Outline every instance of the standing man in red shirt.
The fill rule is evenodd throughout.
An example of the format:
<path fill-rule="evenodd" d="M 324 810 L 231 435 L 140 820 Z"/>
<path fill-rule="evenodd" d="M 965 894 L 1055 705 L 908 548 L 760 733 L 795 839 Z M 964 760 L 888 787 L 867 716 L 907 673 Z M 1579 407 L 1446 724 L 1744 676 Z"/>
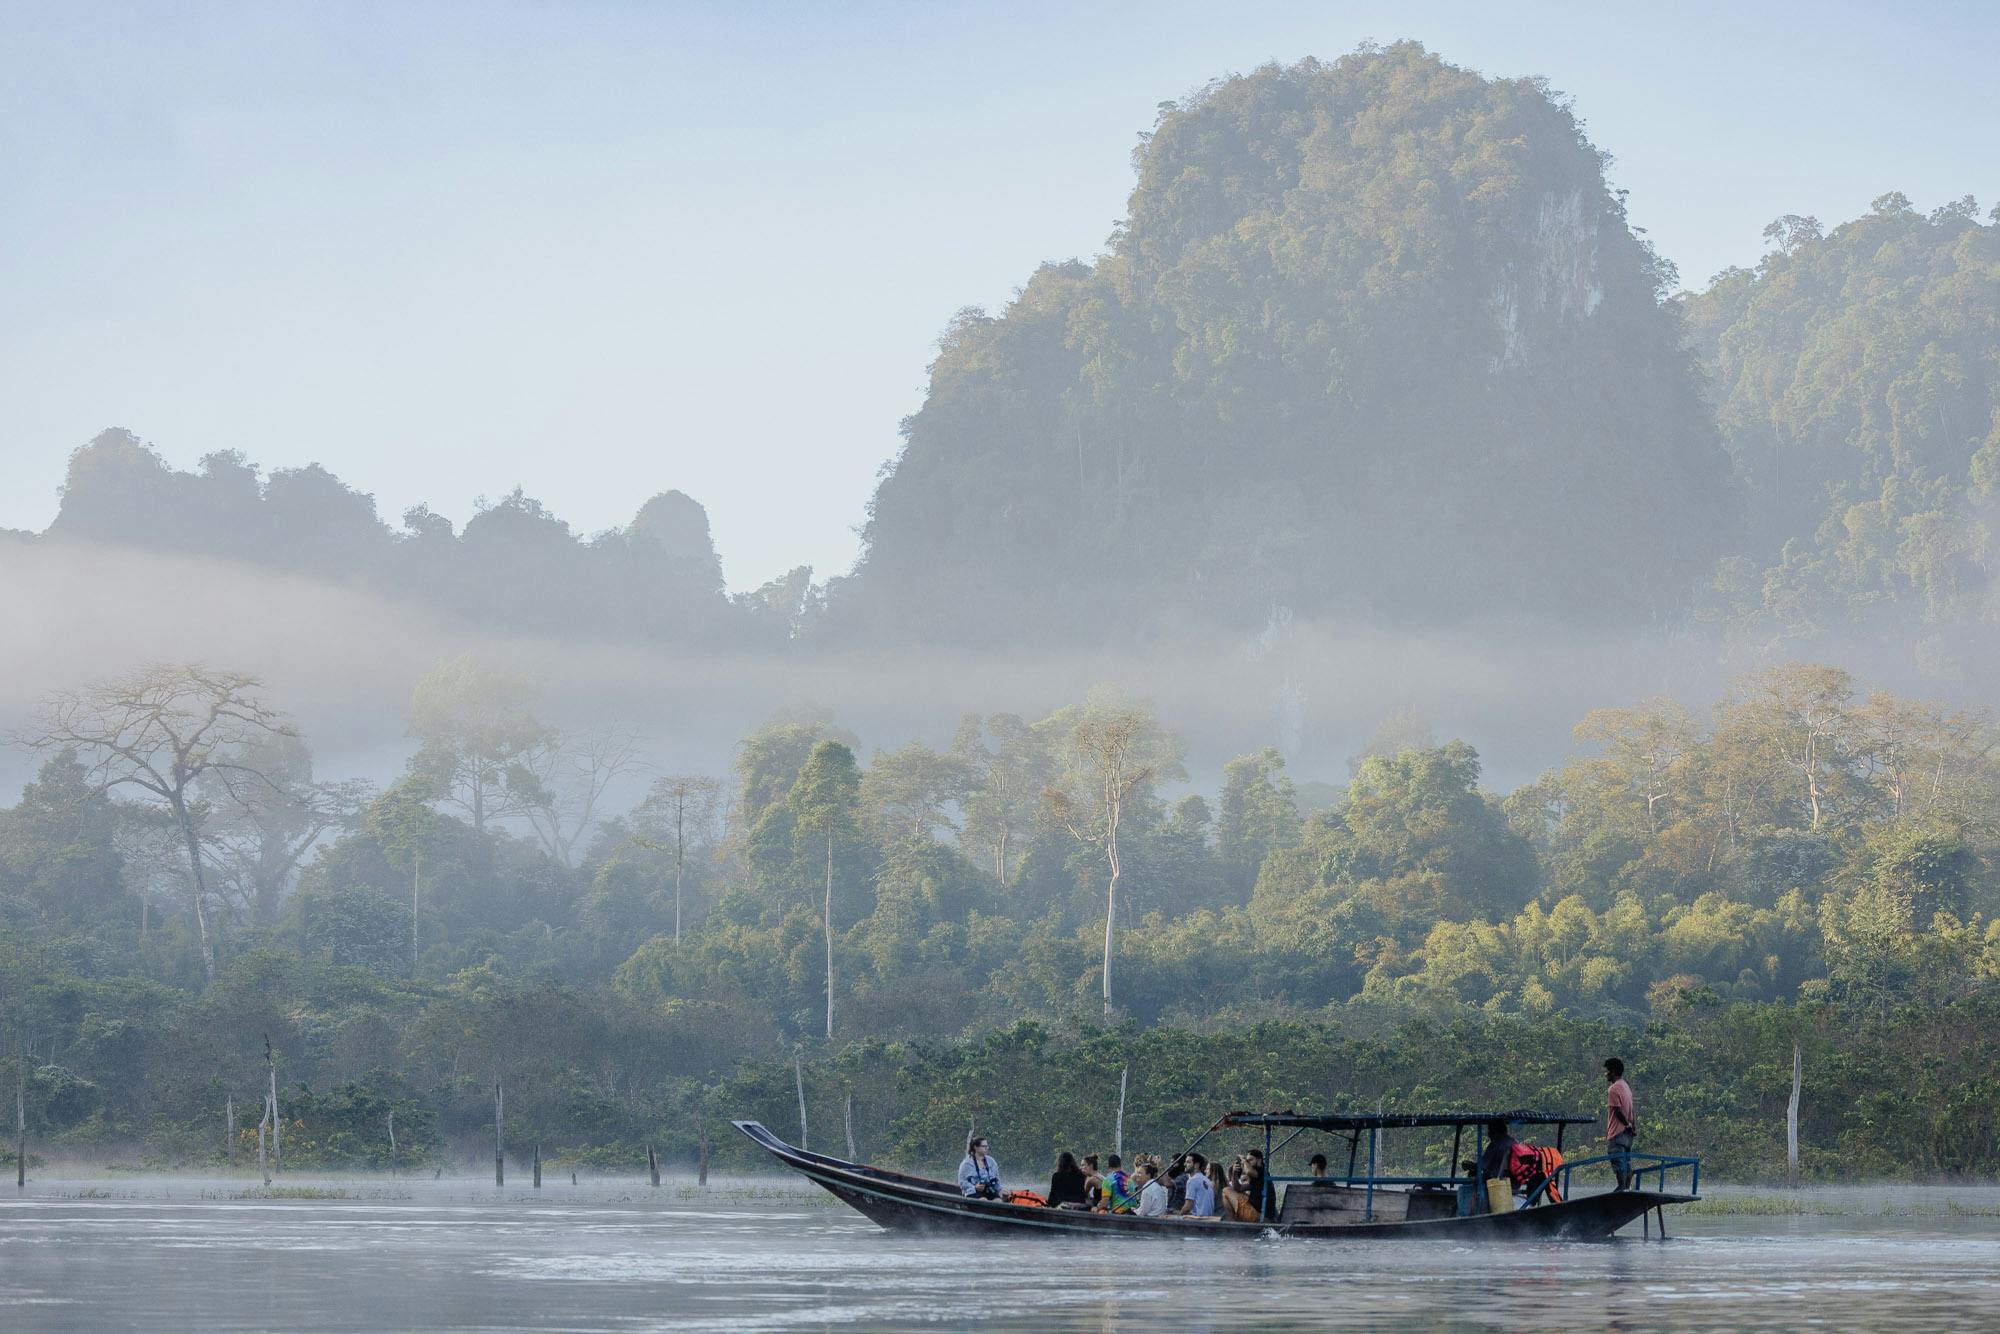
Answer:
<path fill-rule="evenodd" d="M 1605 1060 L 1604 1067 L 1607 1083 L 1606 1138 L 1607 1154 L 1612 1157 L 1617 1177 L 1617 1189 L 1623 1191 L 1629 1188 L 1631 1177 L 1629 1154 L 1632 1148 L 1636 1126 L 1634 1118 L 1632 1090 L 1625 1080 L 1623 1060 L 1613 1057 Z"/>

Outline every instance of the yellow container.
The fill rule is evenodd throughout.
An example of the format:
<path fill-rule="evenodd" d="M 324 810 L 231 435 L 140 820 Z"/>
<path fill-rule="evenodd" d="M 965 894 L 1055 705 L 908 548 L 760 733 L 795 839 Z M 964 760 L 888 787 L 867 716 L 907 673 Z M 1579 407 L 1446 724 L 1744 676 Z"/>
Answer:
<path fill-rule="evenodd" d="M 1487 1179 L 1485 1183 L 1489 1213 L 1512 1213 L 1515 1209 L 1515 1199 L 1511 1182 L 1507 1177 Z"/>

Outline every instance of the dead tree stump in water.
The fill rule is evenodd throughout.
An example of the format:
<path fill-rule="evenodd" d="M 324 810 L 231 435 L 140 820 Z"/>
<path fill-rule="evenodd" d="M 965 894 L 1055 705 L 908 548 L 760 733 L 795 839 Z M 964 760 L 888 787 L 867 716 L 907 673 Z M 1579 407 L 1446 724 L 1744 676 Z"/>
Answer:
<path fill-rule="evenodd" d="M 500 1080 L 494 1080 L 494 1186 L 506 1186 L 506 1139 L 500 1127 L 506 1102 L 500 1088 Z"/>
<path fill-rule="evenodd" d="M 271 1175 L 266 1153 L 266 1134 L 271 1118 L 271 1102 L 267 1096 L 258 1127 L 258 1158 L 260 1177 L 264 1186 L 268 1188 L 271 1183 Z"/>
<path fill-rule="evenodd" d="M 809 1147 L 808 1142 L 806 1098 L 803 1084 L 802 1053 L 800 1049 L 795 1047 L 795 1076 L 800 1122 L 800 1135 L 799 1148 L 804 1149 Z"/>
<path fill-rule="evenodd" d="M 699 1146 L 698 1169 L 698 1186 L 705 1188 L 708 1182 L 709 1145 L 707 1129 L 705 1123 L 699 1128 L 698 1141 Z"/>
<path fill-rule="evenodd" d="M 233 1168 L 236 1158 L 236 1140 L 237 1136 L 232 1094 L 226 1097 L 225 1112 L 225 1158 L 228 1165 Z"/>
<path fill-rule="evenodd" d="M 17 1191 L 25 1188 L 26 1159 L 25 1108 L 25 1085 L 27 1074 L 26 1048 L 24 1044 L 17 1062 L 16 1092 L 17 1136 L 16 1162 L 17 1168 Z"/>
<path fill-rule="evenodd" d="M 532 1171 L 532 1184 L 534 1189 L 540 1189 L 542 1185 L 542 1159 L 538 1142 L 534 1148 Z"/>
<path fill-rule="evenodd" d="M 1786 1126 L 1787 1148 L 1787 1178 L 1789 1188 L 1796 1189 L 1799 1184 L 1799 1119 L 1802 1083 L 1802 1051 L 1799 1043 L 1795 1041 L 1791 1092 L 1788 1104 Z"/>
<path fill-rule="evenodd" d="M 651 1186 L 657 1189 L 660 1185 L 660 1174 L 656 1151 L 650 1143 L 647 1148 L 647 1154 L 650 1182 Z"/>

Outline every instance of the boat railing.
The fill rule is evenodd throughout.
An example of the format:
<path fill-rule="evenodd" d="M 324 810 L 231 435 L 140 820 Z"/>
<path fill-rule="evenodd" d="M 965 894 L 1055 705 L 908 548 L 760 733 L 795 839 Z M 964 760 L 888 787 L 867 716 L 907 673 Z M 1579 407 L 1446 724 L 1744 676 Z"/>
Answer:
<path fill-rule="evenodd" d="M 1579 1169 L 1603 1167 L 1615 1173 L 1620 1158 L 1625 1160 L 1633 1187 L 1644 1187 L 1649 1177 L 1660 1192 L 1668 1191 L 1670 1176 L 1686 1171 L 1689 1195 L 1698 1195 L 1701 1161 L 1698 1157 L 1639 1153 L 1600 1155 L 1563 1162 L 1554 1175 L 1539 1182 L 1521 1207 L 1531 1207 L 1546 1203 L 1550 1185 L 1556 1185 L 1561 1199 L 1572 1199 L 1572 1175 Z M 1273 1196 L 1278 1185 L 1325 1184 L 1369 1191 L 1364 1216 L 1372 1220 L 1374 1212 L 1373 1190 L 1383 1187 L 1424 1187 L 1457 1191 L 1480 1185 L 1475 1177 L 1450 1175 L 1382 1175 L 1333 1173 L 1321 1177 L 1271 1174 L 1266 1180 Z"/>
<path fill-rule="evenodd" d="M 1557 1185 L 1563 1199 L 1572 1198 L 1572 1176 L 1579 1168 L 1608 1167 L 1615 1174 L 1622 1161 L 1634 1188 L 1644 1188 L 1648 1176 L 1652 1177 L 1656 1188 L 1663 1193 L 1668 1191 L 1669 1173 L 1688 1172 L 1688 1195 L 1698 1195 L 1701 1160 L 1697 1157 L 1640 1153 L 1602 1154 L 1564 1162 L 1553 1177 L 1540 1183 L 1529 1199 L 1530 1204 L 1539 1203 L 1553 1180 Z"/>

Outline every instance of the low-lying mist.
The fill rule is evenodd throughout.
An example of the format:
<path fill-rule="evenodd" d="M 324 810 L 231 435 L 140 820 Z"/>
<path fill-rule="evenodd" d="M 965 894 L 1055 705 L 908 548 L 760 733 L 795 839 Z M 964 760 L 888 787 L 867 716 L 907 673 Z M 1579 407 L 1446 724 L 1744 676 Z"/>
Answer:
<path fill-rule="evenodd" d="M 919 739 L 942 747 L 965 712 L 1041 715 L 1107 683 L 1148 702 L 1188 742 L 1188 768 L 1196 787 L 1212 787 L 1225 759 L 1269 744 L 1280 747 L 1297 779 L 1345 782 L 1352 757 L 1389 714 L 1416 715 L 1441 737 L 1464 737 L 1482 752 L 1489 786 L 1502 790 L 1532 777 L 1570 752 L 1570 728 L 1590 708 L 1666 693 L 1699 707 L 1725 688 L 1733 672 L 1705 637 L 1486 628 L 1419 634 L 1331 624 L 1276 624 L 1252 639 L 1195 635 L 1118 651 L 985 654 L 942 650 L 808 650 L 760 655 L 503 634 L 370 591 L 223 561 L 70 543 L 17 543 L 0 554 L 0 614 L 11 629 L 0 645 L 0 718 L 9 729 L 26 725 L 43 695 L 152 661 L 196 661 L 258 673 L 273 703 L 292 714 L 328 775 L 391 779 L 409 752 L 404 719 L 413 683 L 437 662 L 471 651 L 489 665 L 540 679 L 549 718 L 569 728 L 614 722 L 637 729 L 650 762 L 673 770 L 727 773 L 738 737 L 775 715 L 825 717 L 860 736 L 864 752 Z M 1873 680 L 1916 674 L 1871 658 L 1861 644 L 1834 659 Z M 0 780 L 18 788 L 35 762 L 24 750 L 0 750 Z"/>

